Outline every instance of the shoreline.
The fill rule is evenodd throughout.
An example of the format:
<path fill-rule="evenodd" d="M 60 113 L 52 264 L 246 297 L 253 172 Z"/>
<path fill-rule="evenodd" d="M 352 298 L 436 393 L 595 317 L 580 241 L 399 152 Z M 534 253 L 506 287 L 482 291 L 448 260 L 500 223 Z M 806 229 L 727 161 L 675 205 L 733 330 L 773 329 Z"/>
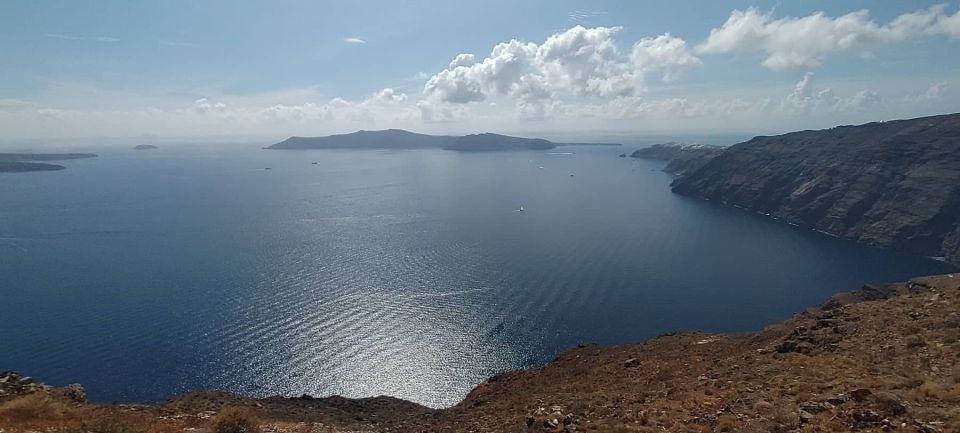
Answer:
<path fill-rule="evenodd" d="M 217 391 L 193 392 L 173 397 L 159 405 L 89 404 L 73 400 L 76 410 L 127 411 L 176 423 L 200 423 L 228 407 L 240 407 L 258 414 L 265 422 L 321 424 L 331 431 L 460 431 L 458 427 L 480 431 L 550 431 L 582 431 L 587 425 L 625 417 L 630 406 L 629 418 L 665 428 L 699 425 L 770 426 L 769 422 L 807 424 L 844 422 L 849 428 L 880 427 L 886 422 L 937 427 L 939 418 L 960 417 L 960 411 L 941 411 L 935 408 L 960 397 L 960 318 L 956 317 L 960 299 L 960 274 L 919 277 L 903 283 L 869 284 L 856 291 L 835 294 L 824 303 L 756 331 L 740 333 L 675 332 L 641 342 L 614 346 L 582 345 L 562 352 L 556 359 L 540 367 L 500 373 L 477 385 L 461 402 L 448 408 L 433 409 L 400 399 L 385 396 L 355 399 L 334 396 L 319 398 L 313 396 L 253 398 Z M 60 398 L 77 395 L 76 386 L 35 390 Z M 904 385 L 900 377 L 924 377 Z M 790 414 L 773 412 L 779 402 Z M 0 414 L 8 397 L 0 396 Z M 891 349 L 898 355 L 892 358 L 883 354 Z M 739 417 L 725 417 L 726 412 L 739 413 Z M 854 393 L 869 393 L 858 400 Z M 742 407 L 745 397 L 753 403 Z M 950 384 L 955 370 L 957 383 Z"/>

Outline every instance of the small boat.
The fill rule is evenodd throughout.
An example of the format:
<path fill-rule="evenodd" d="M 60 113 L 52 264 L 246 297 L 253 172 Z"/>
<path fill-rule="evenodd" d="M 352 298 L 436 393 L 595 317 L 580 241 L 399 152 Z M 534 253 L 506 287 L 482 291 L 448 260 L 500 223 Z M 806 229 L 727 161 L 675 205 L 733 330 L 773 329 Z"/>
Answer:
<path fill-rule="evenodd" d="M 523 206 L 520 206 L 518 210 L 519 211 L 521 212 L 525 210 L 524 209 Z"/>
<path fill-rule="evenodd" d="M 264 170 L 271 170 L 271 167 L 265 167 Z"/>
<path fill-rule="evenodd" d="M 313 162 L 310 164 L 315 165 L 319 164 L 317 163 L 319 162 Z"/>

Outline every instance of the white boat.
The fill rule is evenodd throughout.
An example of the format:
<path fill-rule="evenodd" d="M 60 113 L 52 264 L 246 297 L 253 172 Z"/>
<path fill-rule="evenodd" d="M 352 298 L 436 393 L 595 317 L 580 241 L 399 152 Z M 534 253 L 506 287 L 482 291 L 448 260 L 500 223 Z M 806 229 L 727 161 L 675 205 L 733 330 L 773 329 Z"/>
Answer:
<path fill-rule="evenodd" d="M 519 211 L 521 212 L 525 210 L 524 209 L 523 206 L 520 206 L 518 210 Z"/>

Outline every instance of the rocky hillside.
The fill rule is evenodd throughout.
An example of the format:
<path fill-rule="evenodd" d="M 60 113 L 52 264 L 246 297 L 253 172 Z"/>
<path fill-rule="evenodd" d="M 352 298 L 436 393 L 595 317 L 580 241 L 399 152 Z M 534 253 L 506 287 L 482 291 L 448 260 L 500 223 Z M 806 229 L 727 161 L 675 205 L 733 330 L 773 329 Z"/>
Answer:
<path fill-rule="evenodd" d="M 679 176 L 683 176 L 700 168 L 723 151 L 722 147 L 709 145 L 670 142 L 654 145 L 634 151 L 629 157 L 636 158 L 669 161 L 662 171 Z"/>
<path fill-rule="evenodd" d="M 712 334 L 689 332 L 665 335 L 643 343 L 609 347 L 584 345 L 566 352 L 542 368 L 504 373 L 479 384 L 459 405 L 438 411 L 388 397 L 355 400 L 336 397 L 314 397 L 252 399 L 219 392 L 197 393 L 179 397 L 158 406 L 85 404 L 79 387 L 47 388 L 13 374 L 0 375 L 0 430 L 7 432 L 35 431 L 158 432 L 233 432 L 223 426 L 258 426 L 262 432 L 650 432 L 875 432 L 960 433 L 960 274 L 915 279 L 906 283 L 869 285 L 856 292 L 837 295 L 820 306 L 754 333 Z"/>
<path fill-rule="evenodd" d="M 872 123 L 856 126 L 842 126 L 826 130 L 797 132 L 776 136 L 762 136 L 730 147 L 697 170 L 691 171 L 674 181 L 673 190 L 679 193 L 728 203 L 841 237 L 921 255 L 945 257 L 955 263 L 960 263 L 960 113 L 914 119 Z"/>

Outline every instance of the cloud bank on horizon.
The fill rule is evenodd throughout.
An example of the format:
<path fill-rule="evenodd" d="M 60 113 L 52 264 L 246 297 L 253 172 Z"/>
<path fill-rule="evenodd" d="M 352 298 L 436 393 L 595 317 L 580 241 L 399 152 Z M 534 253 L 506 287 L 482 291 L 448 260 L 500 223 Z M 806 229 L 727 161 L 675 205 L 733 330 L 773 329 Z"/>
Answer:
<path fill-rule="evenodd" d="M 819 70 L 834 62 L 877 62 L 891 46 L 937 41 L 955 50 L 960 42 L 960 13 L 955 6 L 939 4 L 903 12 L 886 21 L 875 20 L 866 9 L 831 16 L 822 12 L 780 17 L 755 7 L 733 10 L 724 21 L 711 28 L 705 38 L 687 40 L 670 32 L 648 35 L 629 42 L 620 38 L 629 19 L 618 25 L 589 25 L 590 17 L 618 18 L 606 12 L 570 12 L 572 26 L 537 40 L 510 39 L 496 42 L 486 55 L 463 51 L 449 58 L 446 65 L 351 99 L 334 95 L 334 88 L 312 84 L 251 92 L 227 92 L 215 85 L 171 90 L 161 86 L 142 88 L 113 88 L 106 82 L 51 80 L 31 95 L 6 96 L 0 91 L 0 138 L 156 135 L 189 136 L 244 134 L 301 135 L 396 127 L 432 132 L 570 130 L 613 131 L 739 131 L 824 127 L 838 124 L 958 111 L 960 96 L 950 79 L 957 71 L 954 67 L 917 69 L 916 74 L 845 78 L 839 73 L 830 74 L 829 85 L 819 85 Z M 111 47 L 127 40 L 112 36 L 48 32 L 39 36 L 81 51 L 86 43 L 108 43 Z M 375 50 L 377 43 L 354 36 L 340 39 L 342 50 Z M 764 77 L 756 83 L 730 78 L 743 70 Z M 168 47 L 203 47 L 189 42 L 176 45 L 159 43 Z"/>

